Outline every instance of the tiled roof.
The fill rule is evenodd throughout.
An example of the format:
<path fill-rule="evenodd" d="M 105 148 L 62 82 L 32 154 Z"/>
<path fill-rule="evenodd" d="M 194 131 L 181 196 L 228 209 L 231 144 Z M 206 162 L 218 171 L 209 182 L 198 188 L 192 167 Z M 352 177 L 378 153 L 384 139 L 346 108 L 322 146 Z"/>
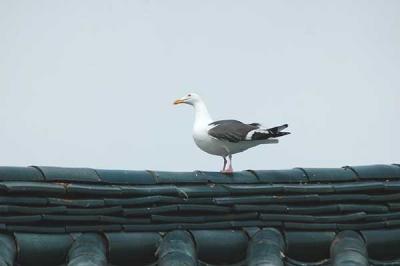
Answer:
<path fill-rule="evenodd" d="M 187 265 L 226 264 L 259 266 L 270 265 L 400 265 L 400 164 L 388 165 L 350 166 L 339 168 L 298 168 L 287 170 L 252 170 L 237 172 L 232 175 L 204 171 L 184 172 L 102 170 L 83 168 L 33 167 L 0 167 L 0 265 L 11 265 L 15 262 L 22 265 L 59 265 L 65 263 L 69 265 Z"/>

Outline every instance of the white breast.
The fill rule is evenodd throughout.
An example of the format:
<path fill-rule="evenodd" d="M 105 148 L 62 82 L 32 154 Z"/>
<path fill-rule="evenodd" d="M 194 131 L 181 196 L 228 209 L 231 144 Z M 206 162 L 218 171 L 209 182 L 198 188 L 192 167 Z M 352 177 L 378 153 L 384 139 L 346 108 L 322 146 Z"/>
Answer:
<path fill-rule="evenodd" d="M 206 126 L 198 127 L 194 127 L 193 130 L 193 138 L 197 146 L 202 150 L 210 154 L 221 156 L 227 156 L 229 153 L 226 146 L 224 142 L 214 138 L 209 135 L 208 134 L 209 127 L 208 125 Z"/>

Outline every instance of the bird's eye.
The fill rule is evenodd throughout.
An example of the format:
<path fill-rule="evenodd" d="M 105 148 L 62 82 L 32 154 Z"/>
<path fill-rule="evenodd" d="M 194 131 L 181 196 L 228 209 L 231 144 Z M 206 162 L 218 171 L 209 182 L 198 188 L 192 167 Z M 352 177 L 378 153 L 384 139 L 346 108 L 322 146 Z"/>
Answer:
<path fill-rule="evenodd" d="M 191 97 L 191 94 L 188 94 L 189 97 Z"/>

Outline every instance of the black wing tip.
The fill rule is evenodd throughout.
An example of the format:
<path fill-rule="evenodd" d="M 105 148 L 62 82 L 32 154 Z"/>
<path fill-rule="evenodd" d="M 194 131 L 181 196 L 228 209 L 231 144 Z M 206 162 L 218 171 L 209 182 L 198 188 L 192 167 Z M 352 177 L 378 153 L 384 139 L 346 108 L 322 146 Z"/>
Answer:
<path fill-rule="evenodd" d="M 278 134 L 288 127 L 288 124 L 284 124 L 282 125 L 270 128 L 267 130 L 272 134 Z"/>
<path fill-rule="evenodd" d="M 279 132 L 279 135 L 282 136 L 291 134 L 291 132 Z"/>

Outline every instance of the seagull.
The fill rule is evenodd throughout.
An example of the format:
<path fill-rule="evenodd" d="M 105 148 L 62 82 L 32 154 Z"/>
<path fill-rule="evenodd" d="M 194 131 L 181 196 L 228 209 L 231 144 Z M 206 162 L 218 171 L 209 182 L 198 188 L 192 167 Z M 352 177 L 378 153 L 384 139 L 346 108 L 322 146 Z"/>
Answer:
<path fill-rule="evenodd" d="M 195 114 L 193 129 L 193 135 L 194 141 L 199 148 L 205 152 L 214 155 L 221 156 L 224 160 L 222 173 L 233 174 L 232 159 L 232 155 L 262 144 L 268 144 L 279 143 L 277 138 L 291 133 L 282 131 L 289 126 L 285 124 L 267 129 L 258 123 L 245 124 L 237 120 L 222 120 L 214 121 L 211 117 L 203 100 L 197 93 L 190 93 L 175 101 L 173 105 L 186 104 L 193 106 Z"/>

